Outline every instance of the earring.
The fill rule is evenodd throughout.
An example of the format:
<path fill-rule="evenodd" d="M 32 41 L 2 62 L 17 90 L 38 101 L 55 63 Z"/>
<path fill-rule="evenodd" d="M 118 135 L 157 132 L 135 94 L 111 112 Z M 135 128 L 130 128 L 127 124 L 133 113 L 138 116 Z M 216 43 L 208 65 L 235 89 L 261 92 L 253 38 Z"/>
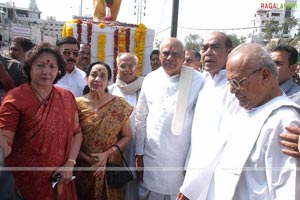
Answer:
<path fill-rule="evenodd" d="M 59 69 L 58 74 L 61 75 L 61 70 L 60 71 Z"/>

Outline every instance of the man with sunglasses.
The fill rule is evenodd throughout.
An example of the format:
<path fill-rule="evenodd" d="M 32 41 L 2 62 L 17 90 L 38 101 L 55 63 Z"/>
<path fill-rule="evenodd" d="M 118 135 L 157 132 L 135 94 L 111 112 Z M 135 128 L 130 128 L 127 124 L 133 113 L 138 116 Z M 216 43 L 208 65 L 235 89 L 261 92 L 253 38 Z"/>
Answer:
<path fill-rule="evenodd" d="M 66 73 L 56 84 L 56 85 L 61 87 L 70 91 L 74 94 L 75 98 L 83 95 L 83 90 L 86 84 L 86 76 L 85 72 L 76 67 L 76 64 L 78 60 L 79 56 L 80 43 L 73 37 L 63 37 L 57 44 L 65 60 L 66 64 Z"/>

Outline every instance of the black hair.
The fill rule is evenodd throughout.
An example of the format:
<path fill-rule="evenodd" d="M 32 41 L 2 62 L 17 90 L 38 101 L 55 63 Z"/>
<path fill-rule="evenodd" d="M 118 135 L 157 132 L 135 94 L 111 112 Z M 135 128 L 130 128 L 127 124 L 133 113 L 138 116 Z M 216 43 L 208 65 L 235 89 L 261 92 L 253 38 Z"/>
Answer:
<path fill-rule="evenodd" d="M 31 40 L 26 38 L 21 37 L 17 37 L 13 39 L 12 42 L 14 42 L 20 45 L 25 52 L 26 52 L 33 48 L 35 45 Z"/>
<path fill-rule="evenodd" d="M 30 82 L 31 80 L 30 72 L 32 65 L 33 62 L 43 53 L 48 53 L 53 54 L 57 61 L 58 66 L 58 70 L 59 72 L 53 83 L 54 84 L 62 77 L 65 75 L 66 71 L 66 64 L 59 50 L 54 46 L 52 46 L 48 43 L 41 43 L 35 46 L 30 50 L 26 53 L 24 67 L 24 71 L 27 77 L 27 81 Z"/>
<path fill-rule="evenodd" d="M 110 81 L 112 77 L 112 72 L 110 66 L 108 64 L 101 61 L 98 61 L 94 62 L 88 65 L 87 69 L 86 70 L 86 75 L 88 79 L 88 75 L 89 76 L 92 69 L 94 65 L 98 65 L 99 64 L 105 66 L 106 70 L 107 68 L 108 76 L 108 81 Z M 90 90 L 88 86 L 89 85 L 86 85 L 83 91 L 83 93 L 84 95 L 90 92 Z M 106 87 L 105 92 L 108 92 L 108 90 Z"/>
<path fill-rule="evenodd" d="M 275 47 L 271 49 L 271 52 L 280 51 L 285 51 L 289 53 L 289 65 L 292 65 L 297 63 L 298 57 L 298 51 L 293 47 L 289 45 L 284 44 L 280 44 Z"/>
<path fill-rule="evenodd" d="M 151 59 L 153 54 L 158 54 L 159 56 L 160 52 L 160 51 L 156 49 L 152 51 L 150 55 L 150 59 Z"/>
<path fill-rule="evenodd" d="M 80 49 L 80 44 L 79 42 L 76 38 L 69 36 L 65 37 L 64 36 L 61 40 L 57 42 L 57 46 L 59 47 L 64 44 L 75 44 L 79 47 L 77 48 Z"/>

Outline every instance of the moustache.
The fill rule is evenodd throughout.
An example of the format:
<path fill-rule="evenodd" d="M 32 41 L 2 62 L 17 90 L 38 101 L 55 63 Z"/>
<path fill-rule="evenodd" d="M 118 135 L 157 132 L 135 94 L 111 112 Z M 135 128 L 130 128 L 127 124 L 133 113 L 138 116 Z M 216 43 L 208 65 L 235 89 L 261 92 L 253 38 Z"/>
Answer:
<path fill-rule="evenodd" d="M 68 60 L 67 58 L 67 62 L 76 62 L 73 58 L 69 58 Z"/>

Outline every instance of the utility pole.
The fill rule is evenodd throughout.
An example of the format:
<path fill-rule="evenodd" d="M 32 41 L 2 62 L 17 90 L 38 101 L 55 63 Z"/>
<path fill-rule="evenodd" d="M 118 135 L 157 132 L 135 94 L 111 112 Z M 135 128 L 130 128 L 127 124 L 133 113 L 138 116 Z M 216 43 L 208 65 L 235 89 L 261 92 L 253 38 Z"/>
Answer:
<path fill-rule="evenodd" d="M 82 16 L 82 10 L 83 4 L 83 0 L 81 0 L 80 7 L 80 16 Z"/>
<path fill-rule="evenodd" d="M 171 37 L 177 37 L 177 32 L 178 18 L 179 2 L 179 0 L 173 0 L 172 18 L 171 27 Z"/>

